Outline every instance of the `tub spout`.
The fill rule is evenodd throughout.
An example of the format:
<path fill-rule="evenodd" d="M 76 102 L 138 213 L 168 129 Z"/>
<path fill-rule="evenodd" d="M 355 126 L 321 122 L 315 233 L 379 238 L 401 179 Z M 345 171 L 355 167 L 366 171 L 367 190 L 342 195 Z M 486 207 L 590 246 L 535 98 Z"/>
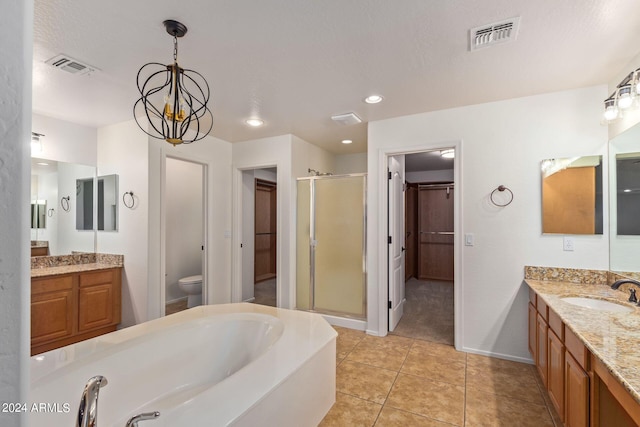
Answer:
<path fill-rule="evenodd" d="M 108 384 L 107 379 L 103 376 L 98 375 L 89 379 L 85 386 L 80 402 L 76 424 L 76 427 L 97 427 L 98 396 L 100 388 L 105 386 Z"/>
<path fill-rule="evenodd" d="M 141 421 L 147 420 L 154 419 L 160 416 L 160 413 L 157 411 L 153 412 L 143 413 L 137 415 L 133 417 L 128 420 L 125 427 L 138 427 L 138 422 Z"/>

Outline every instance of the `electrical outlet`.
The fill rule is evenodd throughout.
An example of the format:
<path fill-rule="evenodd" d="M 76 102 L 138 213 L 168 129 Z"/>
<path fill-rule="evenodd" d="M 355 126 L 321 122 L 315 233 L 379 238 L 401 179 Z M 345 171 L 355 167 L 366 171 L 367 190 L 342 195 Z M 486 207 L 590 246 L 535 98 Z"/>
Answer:
<path fill-rule="evenodd" d="M 574 251 L 574 238 L 569 236 L 565 236 L 564 238 L 563 236 L 563 250 L 566 251 Z"/>

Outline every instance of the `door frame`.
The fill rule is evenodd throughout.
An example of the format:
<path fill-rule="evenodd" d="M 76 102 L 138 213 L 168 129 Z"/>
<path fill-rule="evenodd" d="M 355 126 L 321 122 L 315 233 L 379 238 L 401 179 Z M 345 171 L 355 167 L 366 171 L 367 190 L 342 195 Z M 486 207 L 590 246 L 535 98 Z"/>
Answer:
<path fill-rule="evenodd" d="M 209 198 L 209 176 L 208 163 L 202 161 L 202 159 L 182 153 L 177 153 L 167 154 L 163 149 L 162 156 L 161 169 L 160 192 L 161 209 L 160 210 L 160 225 L 161 229 L 160 238 L 160 318 L 166 315 L 166 217 L 166 207 L 167 201 L 166 186 L 167 158 L 178 160 L 199 165 L 202 167 L 202 188 L 203 218 L 203 237 L 202 242 L 204 249 L 202 252 L 202 305 L 207 305 L 209 292 L 208 270 L 209 266 L 208 259 L 208 253 L 209 247 L 212 242 L 209 241 L 209 208 L 208 204 Z"/>
<path fill-rule="evenodd" d="M 388 176 L 387 172 L 389 157 L 394 156 L 441 150 L 447 148 L 454 148 L 455 152 L 454 165 L 454 186 L 458 190 L 454 192 L 454 320 L 454 345 L 456 349 L 461 350 L 463 341 L 463 293 L 464 289 L 463 274 L 463 250 L 464 244 L 462 222 L 463 218 L 461 204 L 463 191 L 462 172 L 463 158 L 462 139 L 457 140 L 441 141 L 416 145 L 388 148 L 381 148 L 378 152 L 377 166 L 378 172 L 378 229 L 376 230 L 378 242 L 386 242 L 388 230 L 388 192 L 382 190 L 387 188 Z M 379 293 L 372 300 L 376 298 L 378 302 L 378 335 L 385 336 L 388 332 L 389 262 L 386 244 L 378 250 L 377 268 L 378 288 L 370 291 Z"/>
<path fill-rule="evenodd" d="M 246 171 L 259 169 L 276 168 L 276 184 L 279 189 L 283 187 L 281 165 L 279 161 L 266 161 L 268 162 L 236 165 L 232 166 L 232 246 L 231 255 L 232 259 L 231 282 L 231 302 L 242 302 L 242 281 L 243 273 L 242 269 L 243 259 L 242 246 L 243 238 L 242 213 L 243 215 L 242 199 L 243 195 L 242 174 Z M 277 191 L 276 200 L 277 229 L 276 246 L 276 295 L 277 307 L 284 307 L 285 298 L 291 299 L 290 295 L 283 295 L 282 288 L 282 272 L 284 268 L 281 254 L 283 242 L 282 237 L 284 226 L 282 222 L 283 202 L 282 195 L 283 191 Z"/>

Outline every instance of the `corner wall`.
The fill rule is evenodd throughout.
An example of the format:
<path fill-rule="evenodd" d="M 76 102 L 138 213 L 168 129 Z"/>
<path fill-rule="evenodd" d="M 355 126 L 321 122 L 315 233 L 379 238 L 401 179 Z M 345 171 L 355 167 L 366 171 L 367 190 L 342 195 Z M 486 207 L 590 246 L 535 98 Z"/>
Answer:
<path fill-rule="evenodd" d="M 461 227 L 457 233 L 475 233 L 475 247 L 462 247 L 462 283 L 458 283 L 456 307 L 462 314 L 456 321 L 458 349 L 524 361 L 530 360 L 527 345 L 527 289 L 523 282 L 524 265 L 533 265 L 599 269 L 608 269 L 608 229 L 603 236 L 575 236 L 575 252 L 562 251 L 562 235 L 541 235 L 541 188 L 540 161 L 547 158 L 600 154 L 606 159 L 607 129 L 600 124 L 602 99 L 607 96 L 605 86 L 593 87 L 402 117 L 370 123 L 368 131 L 368 261 L 369 271 L 368 294 L 368 329 L 370 333 L 386 335 L 386 303 L 381 296 L 386 294 L 386 266 L 378 267 L 381 251 L 386 251 L 386 244 L 378 239 L 386 232 L 386 219 L 379 216 L 382 211 L 379 203 L 386 189 L 380 187 L 381 161 L 380 150 L 407 150 L 420 145 L 462 141 L 460 150 L 461 178 L 458 189 L 461 193 Z M 489 204 L 489 194 L 501 183 L 514 192 L 514 202 L 504 209 Z"/>
<path fill-rule="evenodd" d="M 3 53 L 2 74 L 0 81 L 0 90 L 2 97 L 0 104 L 0 219 L 0 237 L 0 307 L 0 370 L 2 377 L 0 384 L 0 402 L 27 402 L 29 389 L 30 323 L 30 276 L 29 213 L 30 163 L 29 159 L 31 122 L 31 85 L 33 14 L 33 0 L 10 0 L 3 3 L 3 24 L 0 28 L 0 49 Z M 25 414 L 9 413 L 2 411 L 0 415 L 0 425 L 8 427 L 26 425 Z"/>

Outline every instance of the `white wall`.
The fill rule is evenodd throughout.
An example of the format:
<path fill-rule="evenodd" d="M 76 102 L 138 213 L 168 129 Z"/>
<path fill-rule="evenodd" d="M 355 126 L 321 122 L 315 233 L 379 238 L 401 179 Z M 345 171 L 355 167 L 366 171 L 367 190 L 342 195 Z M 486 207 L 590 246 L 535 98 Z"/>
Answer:
<path fill-rule="evenodd" d="M 171 158 L 167 158 L 166 165 L 166 194 L 168 202 L 166 206 L 166 290 L 165 299 L 167 303 L 188 296 L 178 288 L 178 280 L 185 277 L 202 274 L 203 252 L 201 248 L 204 244 L 203 215 L 203 165 Z"/>
<path fill-rule="evenodd" d="M 367 171 L 367 152 L 363 153 L 359 153 L 338 155 L 335 156 L 335 174 L 339 174 L 366 173 Z"/>
<path fill-rule="evenodd" d="M 600 125 L 602 100 L 606 95 L 606 86 L 588 88 L 426 113 L 369 123 L 368 170 L 368 329 L 370 333 L 385 334 L 386 330 L 386 267 L 378 264 L 387 245 L 381 240 L 386 234 L 386 211 L 380 207 L 383 165 L 380 150 L 401 150 L 427 144 L 441 144 L 449 146 L 451 141 L 462 141 L 460 150 L 456 152 L 462 167 L 458 190 L 461 195 L 461 224 L 457 224 L 456 233 L 475 233 L 475 247 L 463 247 L 461 271 L 462 277 L 456 303 L 462 314 L 457 327 L 462 333 L 455 338 L 461 350 L 498 355 L 518 360 L 531 360 L 527 348 L 527 289 L 522 283 L 524 265 L 533 265 L 599 269 L 608 269 L 608 232 L 598 236 L 575 236 L 575 252 L 562 252 L 562 235 L 541 235 L 541 194 L 540 161 L 546 158 L 599 154 L 606 156 L 607 128 Z M 504 208 L 497 208 L 488 202 L 489 194 L 501 183 L 514 192 L 514 203 Z"/>
<path fill-rule="evenodd" d="M 419 171 L 415 172 L 407 172 L 405 175 L 405 180 L 411 183 L 443 182 L 449 181 L 453 181 L 454 177 L 454 169 L 448 170 Z"/>
<path fill-rule="evenodd" d="M 206 211 L 207 225 L 205 247 L 206 258 L 205 269 L 206 282 L 202 284 L 209 304 L 226 303 L 231 302 L 231 203 L 231 143 L 208 135 L 200 141 L 190 144 L 185 144 L 174 147 L 164 141 L 148 138 L 149 149 L 148 154 L 149 199 L 148 234 L 148 320 L 160 317 L 165 291 L 161 285 L 163 281 L 165 254 L 163 250 L 163 244 L 165 240 L 163 219 L 161 214 L 163 207 L 172 202 L 164 196 L 163 175 L 167 156 L 195 162 L 205 165 L 206 175 Z"/>
<path fill-rule="evenodd" d="M 124 267 L 122 277 L 122 319 L 120 327 L 131 326 L 147 320 L 147 294 L 148 274 L 147 269 L 148 233 L 147 222 L 149 213 L 148 176 L 148 142 L 146 137 L 133 120 L 110 126 L 99 128 L 97 132 L 97 175 L 117 174 L 119 178 L 118 186 L 119 220 L 118 231 L 97 231 L 97 252 L 124 254 Z M 134 209 L 127 209 L 122 203 L 122 193 L 133 190 L 135 198 Z"/>
<path fill-rule="evenodd" d="M 9 0 L 2 4 L 3 24 L 0 28 L 0 50 L 4 56 L 2 64 L 0 115 L 0 216 L 0 235 L 2 239 L 0 245 L 0 326 L 0 341 L 1 345 L 0 370 L 2 377 L 0 384 L 0 402 L 27 402 L 29 387 L 30 276 L 29 267 L 30 252 L 29 239 L 30 134 L 31 130 L 31 85 L 33 6 L 33 0 Z M 0 411 L 0 425 L 8 427 L 25 425 L 24 415 Z"/>

